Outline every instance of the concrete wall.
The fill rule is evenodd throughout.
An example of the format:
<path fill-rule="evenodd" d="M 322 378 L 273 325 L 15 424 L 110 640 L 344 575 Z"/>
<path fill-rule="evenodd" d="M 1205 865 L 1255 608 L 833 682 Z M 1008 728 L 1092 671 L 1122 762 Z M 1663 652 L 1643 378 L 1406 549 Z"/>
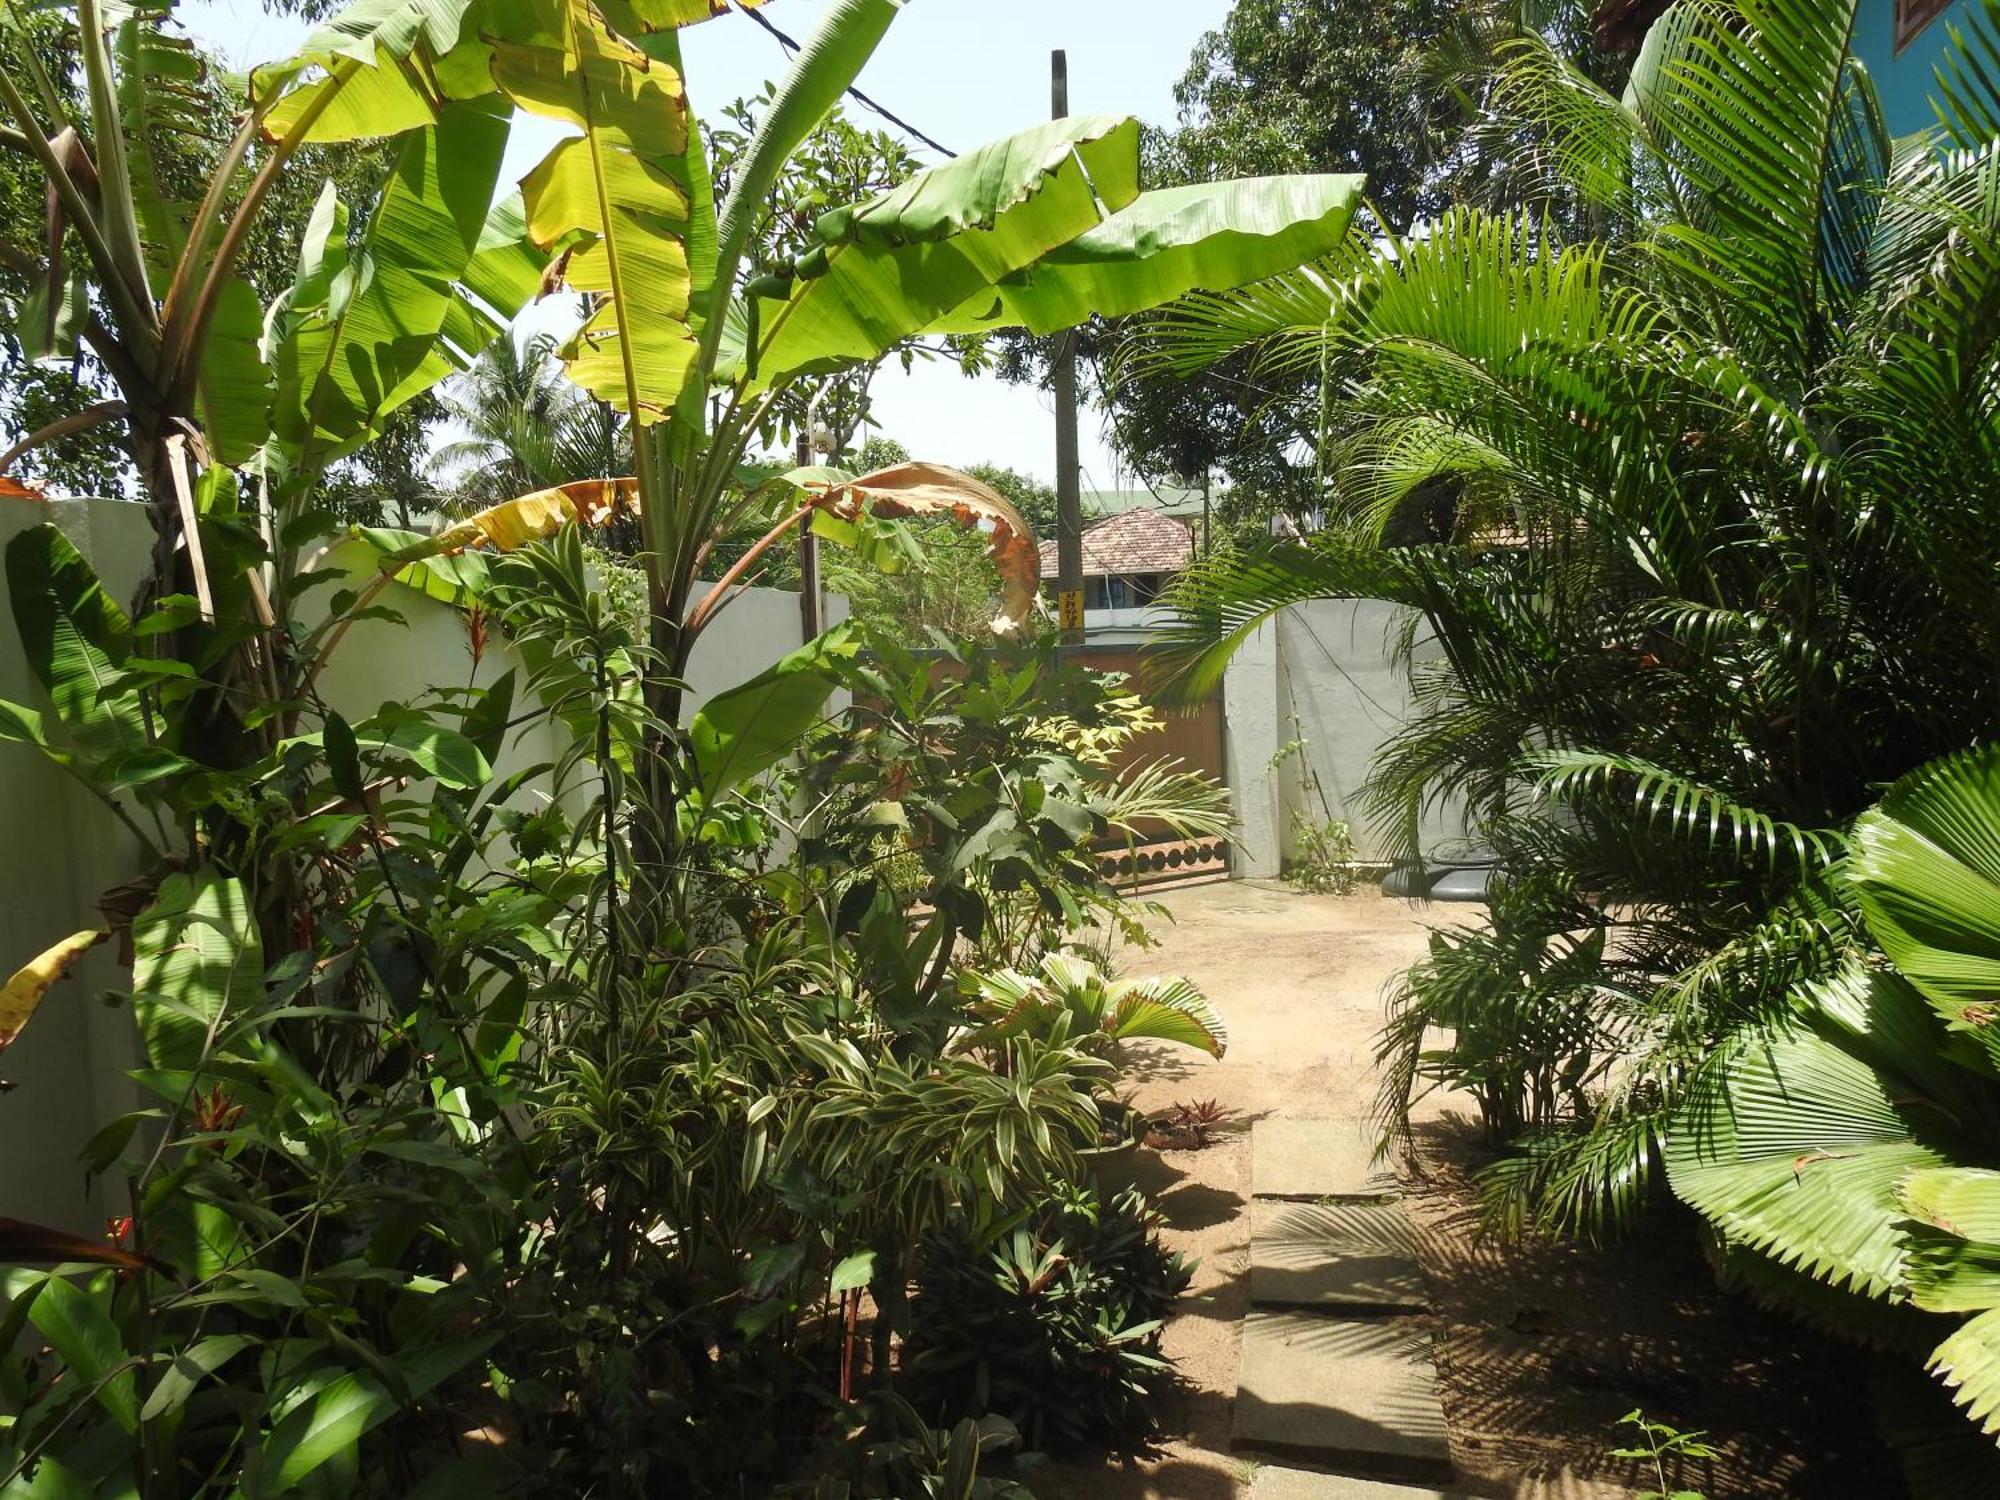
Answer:
<path fill-rule="evenodd" d="M 1402 618 L 1396 607 L 1372 601 L 1319 601 L 1288 608 L 1253 634 L 1231 661 L 1224 682 L 1229 778 L 1241 826 L 1234 873 L 1255 877 L 1275 876 L 1296 850 L 1296 821 L 1348 820 L 1359 858 L 1369 861 L 1388 857 L 1391 831 L 1372 822 L 1362 810 L 1362 787 L 1377 753 L 1414 713 L 1408 680 L 1393 651 Z M 1464 843 L 1464 821 L 1448 807 L 1427 815 L 1420 830 L 1426 851 L 1450 852 Z M 1304 745 L 1272 765 L 1280 749 L 1296 739 Z M 1422 660 L 1430 650 L 1420 644 L 1415 654 Z"/>
<path fill-rule="evenodd" d="M 96 1128 L 134 1105 L 135 1091 L 124 1072 L 137 1062 L 128 1014 L 103 1005 L 98 996 L 130 984 L 108 947 L 99 947 L 50 995 L 20 1039 L 0 1057 L 0 1075 L 15 1085 L 0 1101 L 0 1216 L 32 1219 L 91 1235 L 119 1206 L 120 1183 L 100 1181 L 95 1195 L 86 1193 L 77 1154 Z M 69 933 L 99 923 L 95 902 L 102 891 L 140 873 L 134 840 L 92 795 L 37 753 L 18 744 L 0 745 L 0 976 Z M 351 629 L 322 676 L 328 702 L 352 720 L 438 687 L 488 684 L 519 660 L 496 634 L 475 668 L 460 613 L 400 586 L 383 596 L 407 621 L 362 620 Z M 703 637 L 691 662 L 688 713 L 711 695 L 758 672 L 802 641 L 798 595 L 756 588 L 738 598 Z M 115 599 L 129 601 L 147 567 L 152 533 L 142 508 L 120 501 L 32 502 L 0 498 L 0 545 L 41 520 L 54 520 L 95 566 Z M 18 647 L 4 575 L 0 572 L 0 698 L 41 708 L 45 700 Z M 500 774 L 552 757 L 559 743 L 547 726 L 532 722 L 512 738 L 495 770 Z M 368 571 L 365 549 L 343 543 L 330 564 Z M 846 600 L 827 599 L 826 624 L 846 617 Z M 307 596 L 324 608 L 327 589 Z"/>

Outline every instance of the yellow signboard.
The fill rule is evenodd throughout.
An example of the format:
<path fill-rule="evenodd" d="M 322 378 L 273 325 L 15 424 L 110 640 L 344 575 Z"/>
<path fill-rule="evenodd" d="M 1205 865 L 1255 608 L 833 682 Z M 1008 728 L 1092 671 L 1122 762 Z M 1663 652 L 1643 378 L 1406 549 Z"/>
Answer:
<path fill-rule="evenodd" d="M 1065 632 L 1084 630 L 1084 598 L 1082 589 L 1068 589 L 1058 591 L 1058 607 L 1059 627 Z"/>

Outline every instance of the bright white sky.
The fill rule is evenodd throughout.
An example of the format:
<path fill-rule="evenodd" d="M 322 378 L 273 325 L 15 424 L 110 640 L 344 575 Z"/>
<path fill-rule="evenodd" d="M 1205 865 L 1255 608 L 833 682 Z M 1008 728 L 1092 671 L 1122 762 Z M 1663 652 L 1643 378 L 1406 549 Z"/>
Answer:
<path fill-rule="evenodd" d="M 1067 50 L 1072 113 L 1128 113 L 1160 125 L 1174 122 L 1172 91 L 1200 34 L 1221 24 L 1230 0 L 911 0 L 857 83 L 863 92 L 956 152 L 1033 123 L 1049 114 L 1049 50 Z M 961 465 L 988 460 L 1053 480 L 1053 417 L 1045 395 L 988 378 L 968 382 L 947 364 L 920 365 L 909 375 L 886 368 L 874 383 L 875 406 L 882 429 L 925 459 Z M 785 68 L 785 49 L 763 29 L 739 14 L 693 28 L 684 39 L 690 97 L 699 112 L 754 93 Z M 176 12 L 196 37 L 239 68 L 283 55 L 295 47 L 307 28 L 265 12 L 256 0 L 183 0 Z M 1090 412 L 1080 424 L 1084 488 L 1122 488 L 1138 482 L 1115 472 L 1105 435 Z M 527 172 L 555 138 L 543 121 L 518 121 L 508 164 L 511 177 Z M 773 0 L 766 13 L 784 32 L 803 41 L 826 0 Z M 856 123 L 884 124 L 850 101 Z"/>

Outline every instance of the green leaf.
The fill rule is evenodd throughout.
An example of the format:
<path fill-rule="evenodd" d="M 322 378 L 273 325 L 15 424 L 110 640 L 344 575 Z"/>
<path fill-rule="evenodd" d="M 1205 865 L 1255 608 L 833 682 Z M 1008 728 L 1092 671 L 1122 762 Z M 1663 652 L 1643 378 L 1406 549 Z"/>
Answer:
<path fill-rule="evenodd" d="M 51 697 L 57 716 L 80 748 L 93 756 L 134 749 L 147 742 L 143 720 L 136 696 L 112 688 L 131 652 L 131 625 L 125 613 L 109 596 L 90 565 L 55 525 L 45 522 L 14 537 L 6 547 L 6 574 L 23 655 Z"/>
<path fill-rule="evenodd" d="M 493 45 L 492 75 L 523 110 L 581 129 L 582 134 L 560 141 L 521 182 L 529 236 L 540 249 L 560 256 L 567 286 L 598 297 L 598 306 L 562 353 L 572 380 L 642 423 L 657 421 L 671 409 L 697 349 L 688 318 L 692 287 L 687 248 L 691 202 L 684 158 L 692 128 L 680 74 L 611 31 L 587 0 L 530 0 L 524 9 L 531 22 Z"/>
<path fill-rule="evenodd" d="M 1901 972 L 1925 995 L 1953 1029 L 1973 1034 L 1992 1058 L 2000 1059 L 2000 845 L 2000 747 L 1988 747 L 1931 763 L 1901 780 L 1856 824 L 1848 870 L 1870 931 Z"/>
<path fill-rule="evenodd" d="M 99 1295 L 60 1277 L 50 1277 L 30 1311 L 30 1318 L 78 1382 L 95 1390 L 95 1398 L 127 1435 L 137 1431 L 139 1416 L 135 1371 L 128 1369 L 110 1373 L 130 1358 Z"/>
<path fill-rule="evenodd" d="M 460 790 L 481 787 L 492 778 L 492 768 L 484 754 L 463 734 L 431 723 L 412 721 L 394 726 L 385 737 L 371 733 L 361 735 L 362 742 L 380 751 L 407 757 L 440 783 Z"/>
<path fill-rule="evenodd" d="M 864 1250 L 845 1256 L 835 1267 L 831 1275 L 830 1292 L 835 1295 L 848 1291 L 866 1288 L 872 1282 L 877 1255 L 874 1250 Z"/>
<path fill-rule="evenodd" d="M 1927 1366 L 1953 1389 L 1953 1398 L 1988 1436 L 2000 1431 L 2000 1307 L 1977 1314 L 1937 1347 Z"/>
<path fill-rule="evenodd" d="M 1297 175 L 1242 179 L 1146 192 L 1101 223 L 956 307 L 930 325 L 928 332 L 976 332 L 1017 325 L 1041 335 L 1087 321 L 1091 316 L 1118 317 L 1161 306 L 1191 291 L 1225 292 L 1288 271 L 1333 252 L 1345 242 L 1365 179 L 1354 175 Z"/>
<path fill-rule="evenodd" d="M 262 994 L 263 954 L 254 915 L 243 883 L 210 869 L 193 874 L 174 873 L 162 883 L 153 903 L 133 922 L 135 1011 L 154 1067 L 185 1070 L 198 1066 L 207 1051 L 209 1037 L 220 1030 L 226 1017 L 254 1003 Z"/>
<path fill-rule="evenodd" d="M 199 1384 L 242 1350 L 252 1346 L 255 1341 L 249 1335 L 231 1334 L 206 1337 L 176 1353 L 167 1371 L 159 1378 L 140 1415 L 142 1421 L 151 1422 L 180 1409 Z"/>
<path fill-rule="evenodd" d="M 271 375 L 262 358 L 264 313 L 253 288 L 239 276 L 224 279 L 213 320 L 202 348 L 198 381 L 203 430 L 213 455 L 221 465 L 240 465 L 258 451 L 270 433 Z"/>
<path fill-rule="evenodd" d="M 365 798 L 365 786 L 360 768 L 358 747 L 353 730 L 342 716 L 329 709 L 322 735 L 322 741 L 329 770 L 329 777 L 336 791 L 358 804 Z"/>
<path fill-rule="evenodd" d="M 472 0 L 356 0 L 313 30 L 291 58 L 259 67 L 251 74 L 251 100 L 264 112 L 264 129 L 275 137 L 298 131 L 300 140 L 311 142 L 345 141 L 393 135 L 428 124 L 435 118 L 441 98 L 438 69 L 424 64 L 445 60 L 458 47 L 463 18 Z M 477 68 L 458 68 L 448 73 L 459 95 L 491 91 Z"/>
<path fill-rule="evenodd" d="M 356 1451 L 362 1438 L 403 1405 L 372 1372 L 349 1371 L 319 1386 L 279 1421 L 246 1473 L 244 1489 L 247 1497 L 277 1496 L 292 1490 L 328 1461 Z M 394 1358 L 393 1365 L 403 1378 L 408 1401 L 419 1399 L 493 1346 L 498 1334 L 479 1336 Z"/>
<path fill-rule="evenodd" d="M 710 804 L 796 751 L 808 729 L 820 718 L 825 704 L 838 682 L 830 663 L 855 657 L 860 642 L 845 622 L 794 651 L 757 676 L 709 700 L 694 717 L 688 732 L 699 782 Z"/>
<path fill-rule="evenodd" d="M 1085 116 L 1049 122 L 978 148 L 862 203 L 827 213 L 814 227 L 820 246 L 799 262 L 789 285 L 757 286 L 759 338 L 753 378 L 758 382 L 875 358 L 903 339 L 922 332 L 997 283 L 1096 226 L 1137 195 L 1138 123 L 1127 117 Z"/>
<path fill-rule="evenodd" d="M 192 204 L 168 197 L 161 164 L 189 147 L 203 132 L 201 81 L 205 67 L 192 39 L 168 33 L 161 24 L 172 12 L 165 0 L 140 0 L 116 27 L 113 44 L 118 112 L 128 153 L 128 177 L 145 257 L 155 292 L 162 294 L 184 249 Z"/>
<path fill-rule="evenodd" d="M 1668 1132 L 1664 1153 L 1672 1189 L 1730 1237 L 1808 1274 L 1874 1297 L 1897 1295 L 1905 1281 L 1905 1244 L 1896 1187 L 1912 1171 L 1947 1165 L 1946 1157 L 1916 1136 L 1913 1117 L 1923 1103 L 1847 1050 L 1808 1030 L 1743 1035 L 1719 1054 Z"/>
<path fill-rule="evenodd" d="M 327 190 L 308 225 L 295 286 L 271 322 L 277 388 L 271 427 L 295 465 L 314 472 L 364 442 L 392 411 L 462 366 L 500 331 L 500 323 L 472 309 L 455 283 L 476 273 L 502 318 L 518 309 L 519 274 L 497 274 L 496 266 L 529 254 L 488 218 L 507 136 L 507 122 L 481 104 L 453 104 L 441 109 L 435 124 L 411 132 L 401 143 L 356 258 L 350 261 L 343 228 L 345 213 Z"/>

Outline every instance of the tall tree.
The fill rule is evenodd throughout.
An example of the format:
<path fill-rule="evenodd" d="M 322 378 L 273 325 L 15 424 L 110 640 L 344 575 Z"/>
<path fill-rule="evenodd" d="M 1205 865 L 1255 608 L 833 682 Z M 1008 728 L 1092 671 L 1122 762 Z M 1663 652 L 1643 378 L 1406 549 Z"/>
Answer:
<path fill-rule="evenodd" d="M 1145 163 L 1153 181 L 1181 182 L 1278 172 L 1365 172 L 1375 228 L 1402 232 L 1461 201 L 1500 207 L 1534 203 L 1568 216 L 1576 205 L 1546 158 L 1544 131 L 1495 105 L 1492 59 L 1509 48 L 1539 44 L 1576 63 L 1584 75 L 1616 90 L 1629 60 L 1595 48 L 1590 27 L 1592 6 L 1579 0 L 1481 0 L 1468 6 L 1439 0 L 1237 0 L 1220 27 L 1201 37 L 1175 90 L 1179 126 L 1149 135 Z M 1280 514 L 1303 519 L 1319 511 L 1326 486 L 1313 452 L 1320 395 L 1316 371 L 1295 369 L 1279 382 L 1240 359 L 1220 361 L 1189 380 L 1122 369 L 1131 330 L 1097 325 L 1079 335 L 1095 398 L 1109 410 L 1114 445 L 1129 465 L 1153 482 L 1212 480 L 1228 492 L 1219 510 L 1224 523 L 1240 527 Z M 1015 379 L 1045 379 L 1046 348 L 1016 344 L 1003 356 L 1002 372 Z"/>

